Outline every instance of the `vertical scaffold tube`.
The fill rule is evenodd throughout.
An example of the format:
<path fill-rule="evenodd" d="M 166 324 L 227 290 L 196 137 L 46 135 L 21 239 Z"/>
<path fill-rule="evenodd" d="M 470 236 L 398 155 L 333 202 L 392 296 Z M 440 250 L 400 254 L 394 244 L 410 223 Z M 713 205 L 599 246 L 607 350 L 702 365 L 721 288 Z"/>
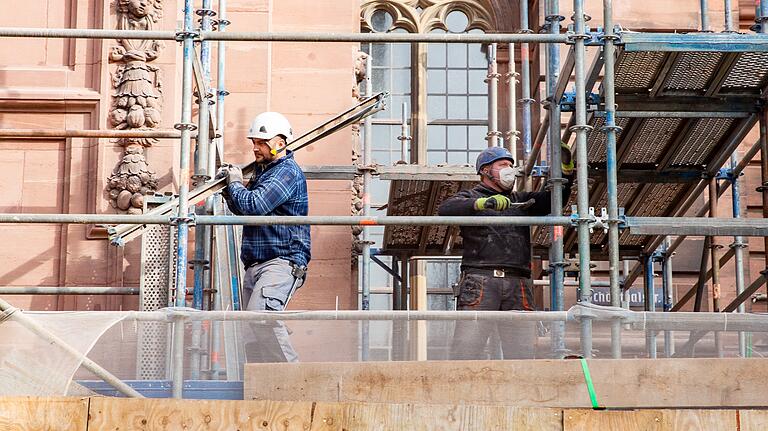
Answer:
<path fill-rule="evenodd" d="M 584 0 L 574 0 L 574 36 L 575 41 L 574 52 L 575 64 L 576 122 L 572 129 L 576 137 L 577 187 L 578 237 L 579 265 L 579 302 L 586 303 L 591 303 L 590 232 L 590 221 L 588 186 L 587 142 L 587 134 L 589 127 L 586 123 L 585 55 L 586 57 L 585 38 L 590 37 L 585 34 Z M 581 339 L 582 355 L 587 358 L 591 357 L 592 349 L 592 327 L 590 319 L 583 319 L 581 325 Z"/>
<path fill-rule="evenodd" d="M 711 31 L 709 23 L 708 8 L 708 0 L 700 0 L 700 6 L 701 22 L 702 32 L 707 32 Z"/>
<path fill-rule="evenodd" d="M 645 311 L 655 311 L 655 292 L 653 266 L 653 255 L 648 255 L 643 257 L 644 261 L 644 269 Z M 646 349 L 649 358 L 657 358 L 656 335 L 655 330 L 646 329 Z"/>
<path fill-rule="evenodd" d="M 730 246 L 734 248 L 735 264 L 735 275 L 736 293 L 737 297 L 743 292 L 745 283 L 744 274 L 744 251 L 747 246 L 742 236 L 734 236 L 734 243 Z M 732 175 L 731 181 L 732 185 L 732 212 L 734 218 L 741 218 L 741 208 L 740 204 L 741 198 L 741 193 L 740 182 L 738 178 L 738 174 L 733 173 L 738 163 L 738 156 L 736 150 L 731 156 L 730 163 Z M 746 340 L 744 332 L 739 332 L 739 353 L 740 357 L 746 357 Z M 743 302 L 736 308 L 739 313 L 745 313 L 745 306 Z"/>
<path fill-rule="evenodd" d="M 529 43 L 520 43 L 521 73 L 521 97 L 520 102 L 522 105 L 522 136 L 524 152 L 524 160 L 527 160 L 532 150 L 532 104 L 534 101 L 531 97 L 530 62 Z M 520 0 L 520 33 L 530 33 L 529 20 L 528 0 Z"/>
<path fill-rule="evenodd" d="M 203 76 L 204 88 L 198 88 L 198 129 L 195 164 L 195 172 L 192 179 L 198 184 L 207 181 L 212 175 L 208 169 L 208 162 L 210 139 L 209 128 L 210 130 L 209 112 L 212 101 L 211 96 L 207 90 L 210 85 L 210 42 L 204 40 L 201 44 L 201 51 L 200 58 Z M 210 252 L 210 236 L 211 228 L 207 226 L 195 226 L 195 257 L 191 262 L 193 266 L 194 276 L 193 299 L 193 309 L 203 310 L 206 280 L 206 272 L 209 268 Z M 194 380 L 200 380 L 200 374 L 202 351 L 202 326 L 200 322 L 193 322 L 190 352 L 190 378 Z M 203 0 L 202 7 L 197 13 L 201 16 L 201 31 L 211 31 L 211 17 L 213 13 L 211 6 L 211 0 Z M 196 213 L 205 215 L 207 207 L 204 203 L 196 207 Z"/>
<path fill-rule="evenodd" d="M 605 109 L 606 113 L 604 131 L 606 135 L 607 187 L 609 227 L 608 236 L 609 260 L 609 272 L 611 305 L 615 307 L 621 307 L 619 276 L 619 246 L 617 172 L 616 135 L 619 129 L 616 125 L 615 116 L 615 44 L 616 38 L 613 27 L 613 9 L 612 0 L 603 0 L 605 33 L 604 58 L 605 71 L 603 81 L 603 88 L 605 96 Z M 621 358 L 621 334 L 620 321 L 612 322 L 611 334 L 612 358 Z"/>
<path fill-rule="evenodd" d="M 361 305 L 363 310 L 369 310 L 370 306 L 370 275 L 371 263 L 370 252 L 371 248 L 369 227 L 364 226 L 362 232 L 362 249 L 361 268 L 362 296 Z M 371 161 L 372 131 L 372 120 L 370 116 L 364 119 L 363 165 L 368 166 Z M 363 216 L 370 216 L 370 186 L 371 176 L 370 171 L 366 170 L 363 175 Z M 370 50 L 371 54 L 367 57 L 366 64 L 365 93 L 367 97 L 373 94 L 372 77 L 372 50 Z M 368 322 L 362 322 L 362 360 L 368 360 L 369 327 Z"/>
<path fill-rule="evenodd" d="M 499 77 L 497 59 L 497 44 L 493 43 L 488 46 L 487 54 L 488 66 L 488 73 L 486 79 L 488 87 L 488 120 L 487 141 L 489 147 L 493 147 L 500 146 L 499 139 L 501 135 L 498 126 L 498 87 Z"/>
<path fill-rule="evenodd" d="M 185 0 L 184 15 L 182 87 L 181 120 L 176 126 L 181 131 L 180 154 L 180 167 L 178 180 L 179 188 L 179 203 L 177 215 L 177 243 L 175 293 L 175 305 L 179 307 L 186 307 L 187 260 L 189 224 L 189 208 L 188 204 L 189 186 L 190 153 L 191 130 L 195 126 L 191 123 L 192 69 L 193 41 L 194 36 L 193 29 L 192 8 L 193 10 L 192 0 Z M 174 381 L 172 393 L 174 398 L 181 398 L 182 394 L 183 373 L 183 326 L 182 330 L 174 330 L 174 336 L 178 338 L 181 334 L 182 340 L 174 340 L 174 364 L 173 373 Z M 180 344 L 182 347 L 178 352 Z"/>
<path fill-rule="evenodd" d="M 720 247 L 717 236 L 712 236 L 710 244 L 711 248 L 710 258 L 711 260 L 712 282 L 712 294 L 713 312 L 720 312 L 721 285 L 720 282 L 720 270 L 719 255 L 718 251 Z M 710 217 L 714 218 L 718 218 L 718 206 L 717 177 L 710 178 L 709 193 L 709 197 Z M 719 358 L 722 357 L 723 353 L 721 343 L 720 331 L 714 333 L 715 347 Z"/>
<path fill-rule="evenodd" d="M 509 58 L 507 78 L 508 90 L 508 127 L 506 148 L 512 153 L 515 158 L 517 165 L 521 165 L 521 157 L 518 153 L 518 144 L 517 115 L 517 91 L 516 86 L 518 82 L 517 77 L 515 58 L 515 44 L 509 44 Z"/>
<path fill-rule="evenodd" d="M 562 197 L 564 182 L 562 175 L 560 151 L 561 133 L 561 114 L 559 101 L 554 99 L 560 71 L 560 45 L 550 44 L 547 47 L 547 92 L 549 113 L 548 148 L 550 164 L 551 210 L 553 215 L 562 216 Z M 560 226 L 550 227 L 552 240 L 549 251 L 550 273 L 550 306 L 553 311 L 564 311 L 564 260 L 563 245 L 564 227 Z M 559 14 L 559 4 L 557 0 L 547 0 L 546 16 L 551 34 L 560 34 L 560 22 L 563 18 Z M 563 323 L 557 322 L 553 324 L 552 337 L 553 352 L 556 358 L 565 354 L 565 327 Z"/>
<path fill-rule="evenodd" d="M 767 119 L 768 112 L 764 107 L 760 114 L 759 125 L 761 152 L 761 185 L 758 189 L 762 194 L 762 213 L 764 218 L 768 218 L 768 129 L 768 117 Z M 768 252 L 765 255 L 765 269 L 761 272 L 765 275 L 768 275 Z M 768 250 L 768 236 L 763 239 L 765 250 Z M 768 281 L 766 283 L 768 287 Z"/>
<path fill-rule="evenodd" d="M 724 0 L 724 16 L 725 32 L 734 32 L 733 19 L 733 15 L 731 9 L 732 4 L 731 0 Z"/>
<path fill-rule="evenodd" d="M 761 159 L 761 185 L 757 190 L 762 192 L 762 210 L 764 218 L 768 217 L 768 121 L 768 111 L 764 106 L 759 114 L 759 133 Z M 764 34 L 768 32 L 768 0 L 760 0 L 758 6 L 756 13 L 756 21 L 759 27 L 759 32 Z M 762 273 L 766 278 L 766 285 L 768 289 L 768 251 L 765 254 L 765 266 Z M 768 250 L 768 237 L 764 237 L 764 250 Z"/>
<path fill-rule="evenodd" d="M 208 172 L 215 175 L 216 167 L 216 153 L 223 159 L 224 107 L 224 98 L 227 93 L 225 87 L 225 42 L 217 41 L 217 73 L 216 78 L 217 84 L 216 99 L 216 122 L 218 134 L 213 144 L 209 145 Z M 211 372 L 212 378 L 216 379 L 221 371 L 219 360 L 220 356 L 220 335 L 221 322 L 213 321 L 211 325 Z M 218 0 L 218 32 L 224 32 L 229 22 L 226 18 L 226 0 Z M 218 285 L 212 303 L 212 308 L 220 310 L 222 303 Z M 213 198 L 209 198 L 206 202 L 206 209 L 210 214 L 213 210 Z M 209 232 L 213 231 L 212 227 Z"/>

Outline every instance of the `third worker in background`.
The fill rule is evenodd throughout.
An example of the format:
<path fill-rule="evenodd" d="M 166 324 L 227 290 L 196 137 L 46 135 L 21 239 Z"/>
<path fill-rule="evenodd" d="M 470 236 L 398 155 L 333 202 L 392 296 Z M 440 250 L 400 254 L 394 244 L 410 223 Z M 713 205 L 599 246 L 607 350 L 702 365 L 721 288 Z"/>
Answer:
<path fill-rule="evenodd" d="M 531 275 L 531 239 L 530 226 L 461 226 L 460 231 L 463 241 L 463 251 L 460 278 L 457 285 L 457 310 L 477 311 L 534 310 L 533 293 Z M 543 216 L 551 213 L 551 195 L 550 191 L 530 192 L 520 192 L 514 191 L 518 170 L 514 166 L 514 159 L 510 152 L 500 147 L 489 147 L 481 152 L 477 158 L 476 169 L 481 179 L 474 188 L 462 191 L 444 201 L 437 212 L 442 216 Z M 530 322 L 513 323 L 507 322 L 497 324 L 491 321 L 457 321 L 451 348 L 451 359 L 487 359 L 486 348 L 490 336 L 498 329 L 504 359 L 533 358 L 535 342 L 535 325 Z M 571 153 L 567 146 L 561 144 L 563 176 L 568 180 L 563 191 L 563 206 L 569 198 L 574 165 Z"/>

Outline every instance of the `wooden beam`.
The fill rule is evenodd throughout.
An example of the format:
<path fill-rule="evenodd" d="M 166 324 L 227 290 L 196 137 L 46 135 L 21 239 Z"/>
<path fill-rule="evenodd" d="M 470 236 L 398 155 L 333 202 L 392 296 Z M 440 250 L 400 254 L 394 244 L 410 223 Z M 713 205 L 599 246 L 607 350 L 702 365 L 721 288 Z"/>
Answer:
<path fill-rule="evenodd" d="M 471 403 L 525 407 L 570 408 L 591 408 L 580 362 L 565 360 L 517 360 L 513 361 L 441 361 L 419 362 L 246 364 L 244 388 L 245 399 L 269 399 L 291 401 L 311 400 L 326 402 L 415 403 L 428 404 L 458 404 Z M 768 377 L 768 361 L 761 359 L 709 359 L 617 359 L 588 360 L 599 404 L 611 408 L 696 408 L 757 407 L 766 405 L 764 383 Z"/>

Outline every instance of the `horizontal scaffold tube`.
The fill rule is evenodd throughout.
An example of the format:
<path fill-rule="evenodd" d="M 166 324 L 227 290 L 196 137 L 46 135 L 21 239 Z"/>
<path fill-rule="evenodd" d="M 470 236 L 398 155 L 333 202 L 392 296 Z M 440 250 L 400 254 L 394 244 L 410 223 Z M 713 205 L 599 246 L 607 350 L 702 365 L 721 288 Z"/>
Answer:
<path fill-rule="evenodd" d="M 583 318 L 588 318 L 593 321 L 609 322 L 617 319 L 626 324 L 631 324 L 633 330 L 662 330 L 749 331 L 768 332 L 768 315 L 744 313 L 682 312 L 673 313 L 655 312 L 636 312 L 612 307 L 582 306 L 577 305 L 566 311 L 420 311 L 398 310 L 324 310 L 302 311 L 203 311 L 185 308 L 171 308 L 155 311 L 132 311 L 118 312 L 124 315 L 125 320 L 174 322 L 180 319 L 187 321 L 251 321 L 255 320 L 274 321 L 278 320 L 327 321 L 367 321 L 386 320 L 409 321 L 453 321 L 458 320 L 507 321 L 576 322 Z M 45 312 L 35 312 L 32 314 L 45 314 Z"/>
<path fill-rule="evenodd" d="M 523 216 L 501 217 L 443 216 L 382 216 L 372 217 L 350 216 L 190 216 L 188 223 L 202 225 L 337 225 L 343 226 L 404 225 L 426 226 L 431 225 L 488 226 L 514 225 L 519 226 L 571 226 L 574 221 L 574 216 Z M 632 234 L 651 235 L 715 235 L 768 236 L 768 219 L 699 218 L 695 217 L 625 217 L 623 227 L 628 228 Z M 5 213 L 0 215 L 0 223 L 50 223 L 73 224 L 121 224 L 148 225 L 175 224 L 177 217 L 164 215 L 77 214 L 43 214 Z"/>
<path fill-rule="evenodd" d="M 176 139 L 180 138 L 180 131 L 174 130 L 89 130 L 64 129 L 0 129 L 0 137 L 33 138 L 47 138 L 51 137 L 58 138 L 156 138 L 161 139 L 163 138 Z M 198 135 L 194 131 L 193 136 Z"/>
<path fill-rule="evenodd" d="M 569 35 L 515 33 L 479 34 L 443 34 L 431 33 L 427 34 L 407 33 L 353 33 L 271 32 L 237 32 L 197 31 L 193 33 L 195 40 L 224 41 L 318 42 L 360 42 L 364 43 L 383 42 L 398 43 L 402 42 L 415 43 L 518 43 L 524 42 L 535 43 L 566 43 L 569 39 Z M 0 29 L 0 37 L 70 38 L 101 39 L 178 40 L 182 38 L 183 34 L 171 31 L 116 30 L 96 29 L 60 29 L 4 27 Z"/>
<path fill-rule="evenodd" d="M 115 287 L 93 286 L 75 286 L 53 287 L 25 286 L 0 286 L 0 295 L 17 295 L 37 294 L 44 295 L 139 295 L 139 287 Z"/>
<path fill-rule="evenodd" d="M 526 225 L 555 225 L 566 226 L 571 224 L 571 217 L 480 217 L 460 216 L 456 217 L 442 216 L 391 216 L 371 217 L 349 216 L 191 216 L 191 223 L 201 225 L 346 225 L 454 225 L 477 226 Z M 77 224 L 172 224 L 176 218 L 163 215 L 154 215 L 64 214 L 7 214 L 0 214 L 0 223 L 54 223 Z"/>

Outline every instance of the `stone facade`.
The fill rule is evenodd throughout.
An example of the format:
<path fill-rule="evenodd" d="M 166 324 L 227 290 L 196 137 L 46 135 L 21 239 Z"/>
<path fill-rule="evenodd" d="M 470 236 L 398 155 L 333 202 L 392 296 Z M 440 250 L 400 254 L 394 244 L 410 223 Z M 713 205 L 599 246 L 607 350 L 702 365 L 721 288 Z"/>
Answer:
<path fill-rule="evenodd" d="M 180 118 L 181 45 L 149 41 L 66 39 L 5 39 L 0 47 L 0 128 L 96 129 L 170 129 Z M 148 191 L 171 192 L 178 190 L 178 139 L 147 140 L 0 138 L 0 209 L 6 212 L 51 213 L 136 213 L 141 206 L 141 194 Z M 244 138 L 252 116 L 268 109 L 286 114 L 297 131 L 307 130 L 350 106 L 357 95 L 351 91 L 359 79 L 353 68 L 359 47 L 352 43 L 227 43 L 226 121 L 221 126 L 225 136 L 225 162 L 244 163 L 251 160 L 250 143 Z M 0 228 L 1 250 L 0 284 L 12 286 L 138 286 L 139 265 L 138 240 L 120 249 L 108 245 L 101 230 L 89 225 L 5 225 Z M 14 4 L 14 13 L 0 16 L 1 27 L 175 29 L 181 20 L 181 0 L 65 0 L 50 2 L 35 0 Z M 355 0 L 242 0 L 229 2 L 229 31 L 355 32 L 360 30 L 360 2 Z M 312 227 L 313 255 L 307 287 L 299 291 L 293 309 L 357 308 L 356 278 L 349 264 L 353 241 L 348 227 Z M 699 25 L 698 0 L 615 1 L 616 22 L 630 29 L 694 29 Z M 136 308 L 133 297 L 37 296 L 13 298 L 12 303 L 24 309 L 52 310 Z M 296 157 L 302 165 L 349 165 L 356 156 L 356 131 L 349 128 L 299 152 Z M 310 181 L 310 214 L 315 215 L 350 215 L 350 197 L 361 198 L 349 181 Z M 517 31 L 517 1 L 485 1 L 496 9 L 499 30 Z M 759 167 L 749 167 L 744 185 L 748 216 L 760 216 L 760 196 L 753 192 L 759 181 Z M 689 287 L 696 254 L 680 249 L 678 289 Z M 751 278 L 763 268 L 763 240 L 751 239 Z M 733 297 L 733 276 L 731 264 L 722 270 L 724 302 Z M 586 7 L 592 27 L 600 25 L 601 0 L 589 0 Z M 711 2 L 713 30 L 722 30 L 722 4 Z M 749 2 L 743 2 L 735 17 L 754 15 Z M 573 2 L 563 0 L 560 7 L 563 15 L 569 15 Z M 723 199 L 723 213 L 729 212 L 727 194 Z M 534 14 L 542 2 L 532 2 Z M 753 143 L 755 131 L 746 142 Z"/>

